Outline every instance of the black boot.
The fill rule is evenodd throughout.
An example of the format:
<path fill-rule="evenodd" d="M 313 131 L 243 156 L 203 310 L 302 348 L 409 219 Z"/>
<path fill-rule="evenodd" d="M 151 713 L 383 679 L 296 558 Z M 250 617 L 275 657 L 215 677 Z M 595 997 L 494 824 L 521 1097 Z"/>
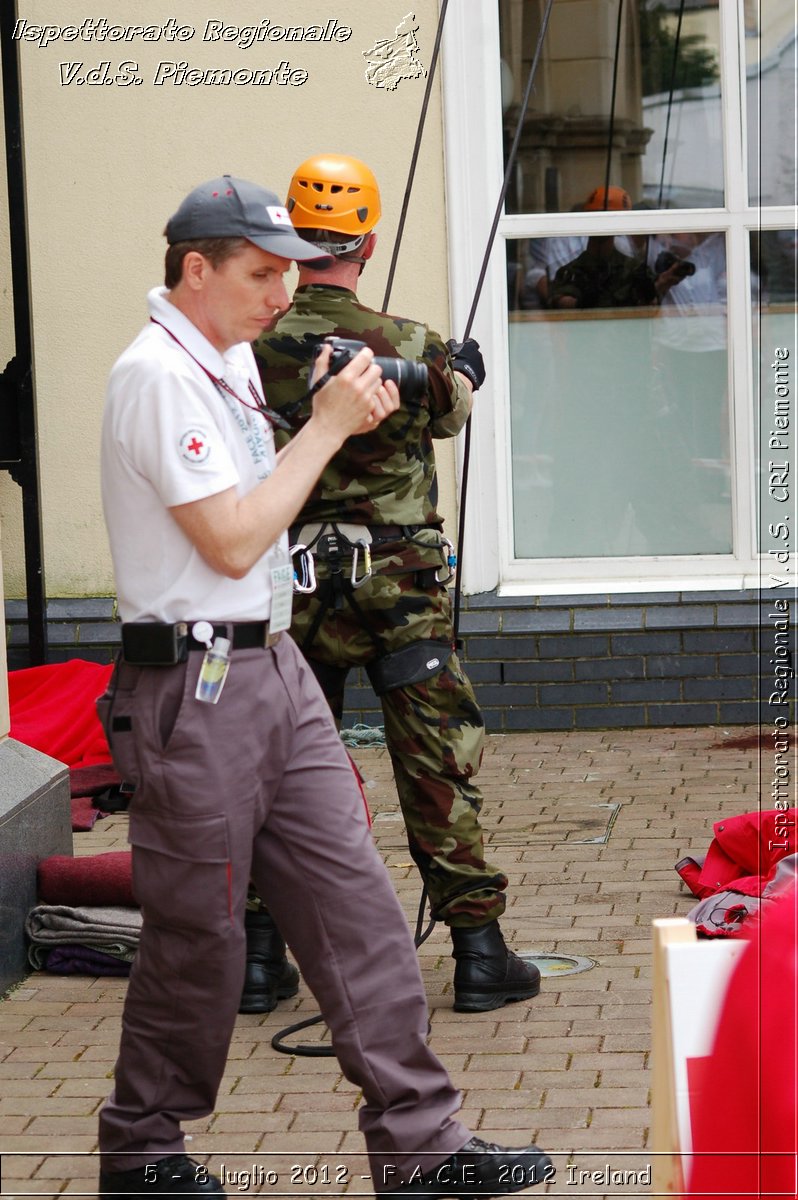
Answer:
<path fill-rule="evenodd" d="M 456 963 L 454 975 L 454 1010 L 461 1012 L 476 1012 L 492 1010 L 509 1002 L 534 998 L 540 991 L 540 973 L 535 965 L 526 963 L 506 947 L 498 922 L 494 920 L 481 927 L 450 927 L 453 946 L 452 956 Z"/>
<path fill-rule="evenodd" d="M 476 1200 L 480 1197 L 498 1197 L 517 1192 L 538 1184 L 555 1182 L 555 1171 L 550 1158 L 535 1145 L 517 1149 L 510 1149 L 472 1136 L 460 1150 L 438 1166 L 423 1172 L 420 1166 L 407 1182 L 390 1193 L 378 1192 L 379 1200 L 402 1200 L 406 1197 L 415 1196 L 431 1200 L 445 1197 L 460 1200 Z"/>
<path fill-rule="evenodd" d="M 246 951 L 246 971 L 239 1013 L 267 1013 L 273 1010 L 280 999 L 288 998 L 297 994 L 299 985 L 299 973 L 296 967 L 287 960 L 285 943 L 269 912 L 245 911 Z"/>

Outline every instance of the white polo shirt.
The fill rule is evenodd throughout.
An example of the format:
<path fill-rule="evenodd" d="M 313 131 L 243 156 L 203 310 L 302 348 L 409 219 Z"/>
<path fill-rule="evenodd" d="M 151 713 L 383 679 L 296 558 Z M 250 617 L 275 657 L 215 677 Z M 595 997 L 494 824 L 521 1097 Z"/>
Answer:
<path fill-rule="evenodd" d="M 254 357 L 248 342 L 231 347 L 223 356 L 167 298 L 166 288 L 151 290 L 147 300 L 152 320 L 114 365 L 109 379 L 103 423 L 101 461 L 102 497 L 115 571 L 119 610 L 123 621 L 261 620 L 269 617 L 271 598 L 271 567 L 287 560 L 286 534 L 241 580 L 227 578 L 208 565 L 180 528 L 168 509 L 236 487 L 242 497 L 274 470 L 275 454 L 270 423 L 254 408 L 249 383 L 263 396 Z M 205 371 L 227 383 L 245 405 L 219 389 Z"/>

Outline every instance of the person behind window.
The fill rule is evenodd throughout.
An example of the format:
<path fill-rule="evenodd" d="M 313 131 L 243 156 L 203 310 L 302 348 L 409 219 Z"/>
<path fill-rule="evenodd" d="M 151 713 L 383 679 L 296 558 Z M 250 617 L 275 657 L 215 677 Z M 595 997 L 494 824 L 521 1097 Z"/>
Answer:
<path fill-rule="evenodd" d="M 614 235 L 594 235 L 589 238 L 585 247 L 578 256 L 557 270 L 550 291 L 549 301 L 552 308 L 585 308 L 630 307 L 657 303 L 657 295 L 654 276 L 646 265 L 622 253 L 617 247 Z M 621 187 L 595 188 L 582 206 L 584 211 L 631 211 L 632 203 L 629 194 Z"/>
<path fill-rule="evenodd" d="M 583 250 L 572 260 L 559 267 L 547 292 L 550 307 L 561 309 L 583 309 L 644 306 L 658 304 L 680 278 L 676 259 L 652 271 L 643 257 L 635 253 L 635 239 L 610 235 L 595 235 L 588 238 Z M 583 211 L 628 211 L 632 209 L 631 198 L 625 190 L 616 186 L 595 188 L 581 207 Z"/>

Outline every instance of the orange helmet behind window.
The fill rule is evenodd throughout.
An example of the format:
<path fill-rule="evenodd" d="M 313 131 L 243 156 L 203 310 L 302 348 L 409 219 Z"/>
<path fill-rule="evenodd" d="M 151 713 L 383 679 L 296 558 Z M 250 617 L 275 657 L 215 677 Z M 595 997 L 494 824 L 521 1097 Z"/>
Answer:
<path fill-rule="evenodd" d="M 623 188 L 611 185 L 606 190 L 603 186 L 595 189 L 588 197 L 584 205 L 584 211 L 608 211 L 631 210 L 632 202 L 628 193 Z"/>
<path fill-rule="evenodd" d="M 290 182 L 286 206 L 296 229 L 312 240 L 321 242 L 334 254 L 348 253 L 358 248 L 366 234 L 374 228 L 381 215 L 380 195 L 376 179 L 367 165 L 358 159 L 344 155 L 324 154 L 310 157 L 296 169 Z M 350 241 L 335 241 L 334 234 L 348 235 Z M 309 231 L 316 231 L 323 236 L 313 237 Z"/>

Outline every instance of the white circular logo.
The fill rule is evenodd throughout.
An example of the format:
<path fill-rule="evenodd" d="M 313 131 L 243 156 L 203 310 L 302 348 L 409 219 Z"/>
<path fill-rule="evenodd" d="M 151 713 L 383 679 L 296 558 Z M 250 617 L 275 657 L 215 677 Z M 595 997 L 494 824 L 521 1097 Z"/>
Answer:
<path fill-rule="evenodd" d="M 210 442 L 204 430 L 193 428 L 186 431 L 180 439 L 179 444 L 180 455 L 186 461 L 195 465 L 204 463 L 210 455 Z"/>

